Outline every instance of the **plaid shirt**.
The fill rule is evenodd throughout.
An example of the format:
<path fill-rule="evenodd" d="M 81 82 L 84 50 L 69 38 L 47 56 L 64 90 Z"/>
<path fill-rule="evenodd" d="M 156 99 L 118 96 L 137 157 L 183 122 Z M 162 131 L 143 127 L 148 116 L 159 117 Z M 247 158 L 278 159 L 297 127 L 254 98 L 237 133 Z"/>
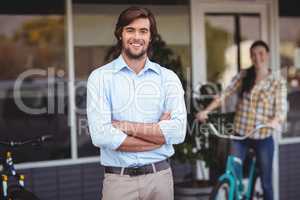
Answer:
<path fill-rule="evenodd" d="M 286 81 L 280 76 L 270 73 L 266 78 L 262 80 L 258 83 L 254 85 L 253 89 L 249 93 L 245 92 L 239 100 L 236 106 L 236 112 L 234 120 L 234 131 L 239 134 L 242 135 L 249 133 L 259 124 L 265 124 L 271 120 L 275 117 L 283 121 L 286 119 L 287 107 L 287 94 Z M 224 91 L 221 96 L 221 100 L 225 100 L 226 98 L 234 93 L 239 93 L 241 86 L 243 77 L 246 75 L 244 70 L 234 77 L 228 87 Z M 250 138 L 255 139 L 263 139 L 268 137 L 272 135 L 272 130 L 263 128 L 257 133 L 251 136 Z"/>

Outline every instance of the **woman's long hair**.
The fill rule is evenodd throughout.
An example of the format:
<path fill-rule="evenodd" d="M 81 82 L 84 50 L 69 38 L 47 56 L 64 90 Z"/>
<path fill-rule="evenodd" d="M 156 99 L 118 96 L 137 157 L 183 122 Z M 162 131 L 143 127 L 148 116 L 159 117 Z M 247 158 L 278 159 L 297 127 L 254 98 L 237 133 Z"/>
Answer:
<path fill-rule="evenodd" d="M 256 77 L 256 75 L 255 66 L 251 66 L 250 68 L 246 69 L 245 75 L 244 76 L 242 80 L 242 84 L 241 89 L 239 95 L 240 99 L 246 91 L 247 94 L 248 93 L 251 91 L 255 83 Z M 265 48 L 266 51 L 269 52 L 269 48 L 267 44 L 263 41 L 261 40 L 257 40 L 251 45 L 250 50 L 250 54 L 254 48 L 260 46 L 264 48 Z"/>
<path fill-rule="evenodd" d="M 245 70 L 246 71 L 244 76 L 242 80 L 242 84 L 241 89 L 239 95 L 240 98 L 242 98 L 242 97 L 245 92 L 248 93 L 250 92 L 253 87 L 255 83 L 256 75 L 255 67 L 253 66 L 251 66 L 251 67 Z"/>

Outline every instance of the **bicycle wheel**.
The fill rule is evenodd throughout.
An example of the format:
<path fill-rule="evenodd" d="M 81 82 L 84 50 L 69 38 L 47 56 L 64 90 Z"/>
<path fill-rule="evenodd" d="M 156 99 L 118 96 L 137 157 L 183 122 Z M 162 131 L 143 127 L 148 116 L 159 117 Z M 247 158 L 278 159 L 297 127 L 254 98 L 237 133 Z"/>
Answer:
<path fill-rule="evenodd" d="M 212 200 L 229 200 L 229 197 L 230 185 L 228 181 L 229 180 L 224 180 L 222 181 L 217 183 L 217 184 L 214 188 L 211 194 L 209 199 Z"/>
<path fill-rule="evenodd" d="M 251 186 L 252 190 L 250 198 L 252 200 L 263 200 L 263 192 L 261 184 L 260 179 L 259 177 L 255 176 L 254 180 Z"/>
<path fill-rule="evenodd" d="M 26 190 L 26 189 L 20 186 L 16 185 L 14 186 L 9 186 L 8 191 L 8 198 L 9 196 L 8 200 L 39 200 L 39 198 L 31 192 Z"/>

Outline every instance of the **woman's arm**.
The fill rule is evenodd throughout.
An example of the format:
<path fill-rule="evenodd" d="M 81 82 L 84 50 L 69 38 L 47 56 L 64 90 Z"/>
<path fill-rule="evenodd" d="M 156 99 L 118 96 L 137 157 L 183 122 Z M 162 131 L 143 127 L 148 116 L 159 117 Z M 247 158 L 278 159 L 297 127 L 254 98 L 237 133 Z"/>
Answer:
<path fill-rule="evenodd" d="M 233 78 L 230 83 L 226 88 L 221 94 L 222 95 L 217 95 L 215 96 L 213 101 L 202 111 L 198 112 L 196 115 L 196 119 L 201 122 L 205 122 L 207 119 L 210 112 L 216 109 L 222 105 L 222 102 L 224 102 L 228 96 L 232 95 L 232 94 L 237 92 L 240 87 L 242 82 L 242 78 L 244 77 L 245 73 L 245 71 L 241 71 L 240 73 L 233 77 Z"/>

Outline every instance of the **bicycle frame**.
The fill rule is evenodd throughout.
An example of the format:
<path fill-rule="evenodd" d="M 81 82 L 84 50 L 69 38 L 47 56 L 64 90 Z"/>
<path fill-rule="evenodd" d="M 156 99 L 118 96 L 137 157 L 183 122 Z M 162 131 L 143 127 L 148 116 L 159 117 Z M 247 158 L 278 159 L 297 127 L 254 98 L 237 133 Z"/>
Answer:
<path fill-rule="evenodd" d="M 229 184 L 229 190 L 228 199 L 231 200 L 242 200 L 247 199 L 245 200 L 250 200 L 251 197 L 255 186 L 254 183 L 256 176 L 256 158 L 252 155 L 251 160 L 249 172 L 249 179 L 248 184 L 245 191 L 245 189 L 243 183 L 243 168 L 242 161 L 237 157 L 230 155 L 227 160 L 226 169 L 225 173 L 218 178 L 219 182 L 223 182 L 227 180 Z M 214 135 L 215 135 L 221 138 L 239 140 L 244 140 L 258 131 L 262 128 L 271 128 L 275 130 L 276 131 L 273 127 L 270 127 L 266 125 L 259 125 L 250 133 L 244 136 L 227 135 L 223 135 L 218 132 L 212 123 L 208 123 L 208 125 L 212 131 Z"/>
<path fill-rule="evenodd" d="M 256 168 L 256 159 L 252 157 L 249 172 L 249 181 L 247 186 L 245 189 L 243 182 L 242 165 L 242 161 L 238 158 L 234 156 L 230 155 L 232 156 L 228 156 L 226 167 L 226 172 L 221 176 L 217 179 L 221 182 L 225 180 L 228 180 L 231 187 L 230 186 L 229 195 L 229 200 L 235 200 L 233 199 L 242 200 L 250 200 L 252 191 L 254 188 L 251 187 L 253 184 L 255 178 Z"/>

